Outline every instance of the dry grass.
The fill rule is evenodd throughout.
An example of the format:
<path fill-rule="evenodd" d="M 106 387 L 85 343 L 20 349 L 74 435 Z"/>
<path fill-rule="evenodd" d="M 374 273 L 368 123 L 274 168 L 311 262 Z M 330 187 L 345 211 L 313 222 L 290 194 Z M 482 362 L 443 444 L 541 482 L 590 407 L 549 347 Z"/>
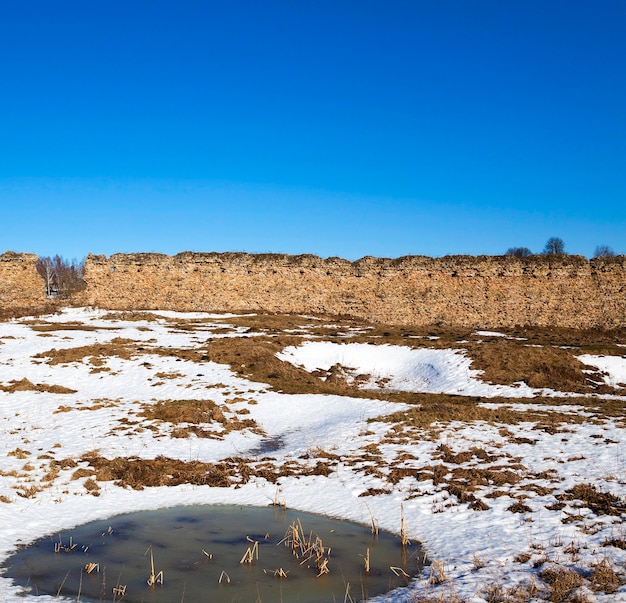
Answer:
<path fill-rule="evenodd" d="M 32 485 L 32 486 L 21 485 L 16 487 L 16 491 L 17 495 L 23 498 L 33 498 L 43 490 L 43 488 L 39 486 Z"/>
<path fill-rule="evenodd" d="M 94 452 L 81 456 L 81 461 L 87 463 L 88 468 L 82 467 L 74 472 L 74 479 L 85 477 L 91 478 L 99 482 L 112 481 L 116 485 L 140 490 L 147 487 L 164 486 L 173 486 L 182 484 L 201 485 L 208 485 L 216 487 L 227 487 L 248 482 L 251 477 L 259 477 L 275 484 L 281 477 L 318 475 L 327 476 L 333 471 L 330 463 L 319 461 L 313 465 L 289 461 L 279 465 L 272 459 L 257 461 L 240 457 L 229 457 L 217 463 L 205 463 L 197 461 L 187 462 L 162 456 L 151 459 L 145 459 L 138 457 L 108 459 Z M 57 466 L 77 466 L 72 459 L 57 462 Z"/>
<path fill-rule="evenodd" d="M 224 424 L 227 422 L 226 418 L 221 408 L 214 402 L 210 400 L 167 400 L 160 401 L 155 404 L 146 404 L 142 405 L 143 411 L 138 415 L 153 420 L 159 420 L 169 422 L 174 424 L 185 423 L 192 423 L 192 424 L 217 422 Z"/>
<path fill-rule="evenodd" d="M 294 331 L 305 332 L 312 335 L 329 336 L 328 324 L 333 323 L 332 332 L 340 331 L 344 332 L 359 325 L 359 321 L 349 319 L 345 320 L 340 320 L 335 317 L 319 316 L 306 316 L 295 314 L 286 314 L 261 312 L 259 313 L 214 319 L 215 322 L 222 322 L 228 325 L 247 328 L 252 331 L 268 334 L 283 334 L 287 331 Z M 343 323 L 341 326 L 335 327 L 338 320 Z"/>
<path fill-rule="evenodd" d="M 165 318 L 156 314 L 146 311 L 119 311 L 117 312 L 109 312 L 102 317 L 102 320 L 119 321 L 148 321 L 153 322 L 166 320 Z"/>
<path fill-rule="evenodd" d="M 228 487 L 233 483 L 232 479 L 234 472 L 228 464 L 224 463 L 213 464 L 196 461 L 186 462 L 161 456 L 151 459 L 142 459 L 138 457 L 107 459 L 96 454 L 86 454 L 80 460 L 86 462 L 94 470 L 90 475 L 98 481 L 112 481 L 117 485 L 140 490 L 146 487 L 163 486 L 173 486 L 182 484 L 207 485 L 218 487 Z"/>
<path fill-rule="evenodd" d="M 560 403 L 575 404 L 581 402 L 578 398 L 562 400 L 549 398 L 515 399 L 515 405 L 534 404 L 546 404 L 546 409 L 529 408 L 522 410 L 511 408 L 511 399 L 499 398 L 490 398 L 489 402 L 502 405 L 497 408 L 487 407 L 480 404 L 485 400 L 477 397 L 457 396 L 442 394 L 401 394 L 386 395 L 387 399 L 413 404 L 412 408 L 377 418 L 376 421 L 382 421 L 394 424 L 392 438 L 401 440 L 404 429 L 411 428 L 426 432 L 437 426 L 444 426 L 451 422 L 472 423 L 481 421 L 492 425 L 516 425 L 520 423 L 534 423 L 537 429 L 548 431 L 557 429 L 564 424 L 579 424 L 588 419 L 577 413 L 568 412 L 560 412 L 552 407 L 558 407 Z M 618 406 L 621 411 L 625 403 L 620 401 Z M 603 407 L 601 412 L 605 414 L 607 407 Z M 593 403 L 597 405 L 598 401 L 594 399 Z"/>
<path fill-rule="evenodd" d="M 532 512 L 532 508 L 531 508 L 523 502 L 524 501 L 519 499 L 507 508 L 510 512 L 523 514 Z"/>
<path fill-rule="evenodd" d="M 51 301 L 46 301 L 34 306 L 27 306 L 6 308 L 0 308 L 0 321 L 5 321 L 25 317 L 33 317 L 58 313 L 61 309 L 60 305 Z"/>
<path fill-rule="evenodd" d="M 184 377 L 184 373 L 174 372 L 157 372 L 154 376 L 159 379 L 168 379 L 166 380 L 176 379 Z"/>
<path fill-rule="evenodd" d="M 249 430 L 255 433 L 265 435 L 253 419 L 241 419 L 234 413 L 230 413 L 225 407 L 221 407 L 211 400 L 167 400 L 160 401 L 155 404 L 142 404 L 142 411 L 139 416 L 152 420 L 164 421 L 180 427 L 172 432 L 172 437 L 185 438 L 193 434 L 202 438 L 208 438 L 221 439 L 225 433 L 233 431 Z M 201 424 L 220 423 L 220 431 L 202 429 Z M 245 408 L 239 414 L 250 414 Z M 225 415 L 224 411 L 228 412 L 229 416 Z"/>
<path fill-rule="evenodd" d="M 85 331 L 90 332 L 108 330 L 114 330 L 116 327 L 107 327 L 88 325 L 81 322 L 52 323 L 23 321 L 23 324 L 31 324 L 31 330 L 42 333 L 48 333 L 62 331 Z"/>
<path fill-rule="evenodd" d="M 17 458 L 18 459 L 23 460 L 27 458 L 31 455 L 31 452 L 27 450 L 22 449 L 18 447 L 18 448 L 15 449 L 11 451 L 7 452 L 7 456 L 12 456 Z"/>
<path fill-rule="evenodd" d="M 589 580 L 594 590 L 610 594 L 615 592 L 624 582 L 624 581 L 617 573 L 607 558 L 605 558 L 593 565 Z"/>
<path fill-rule="evenodd" d="M 116 356 L 128 360 L 136 354 L 139 346 L 134 340 L 122 338 L 114 338 L 111 342 L 103 344 L 95 344 L 87 346 L 81 346 L 73 348 L 59 349 L 54 348 L 50 350 L 36 354 L 33 358 L 38 358 L 47 359 L 48 364 L 52 365 L 63 364 L 68 364 L 74 362 L 81 362 L 86 358 L 90 358 L 91 363 L 98 366 L 103 363 L 102 359 L 111 356 Z"/>
<path fill-rule="evenodd" d="M 552 603 L 562 603 L 566 601 L 571 601 L 571 597 L 576 589 L 583 585 L 584 581 L 581 575 L 573 570 L 556 565 L 551 565 L 541 570 L 539 575 L 548 586 L 549 590 L 549 601 Z"/>
<path fill-rule="evenodd" d="M 617 497 L 610 493 L 599 491 L 593 484 L 579 484 L 569 489 L 565 493 L 561 494 L 556 497 L 559 501 L 567 501 L 578 500 L 598 515 L 605 515 L 620 516 L 626 513 L 626 501 Z"/>
<path fill-rule="evenodd" d="M 95 496 L 99 496 L 100 492 L 100 487 L 94 479 L 90 478 L 88 478 L 84 483 L 83 485 L 88 492 Z"/>
<path fill-rule="evenodd" d="M 19 380 L 13 380 L 7 385 L 0 385 L 0 391 L 8 392 L 8 393 L 28 391 L 35 391 L 56 394 L 69 394 L 76 393 L 77 390 L 58 385 L 34 384 L 26 378 Z"/>
<path fill-rule="evenodd" d="M 580 329 L 549 327 L 522 327 L 518 328 L 499 330 L 509 336 L 523 338 L 528 344 L 537 345 L 568 346 L 582 348 L 589 350 L 619 350 L 616 345 L 626 343 L 626 328 L 606 329 Z"/>
<path fill-rule="evenodd" d="M 622 532 L 622 534 L 608 538 L 602 543 L 602 546 L 612 546 L 618 548 L 622 550 L 626 550 L 626 537 Z"/>
<path fill-rule="evenodd" d="M 258 382 L 267 383 L 275 389 L 288 393 L 345 393 L 345 388 L 340 388 L 335 385 L 327 384 L 316 378 L 304 370 L 276 358 L 276 354 L 281 351 L 287 346 L 301 343 L 300 339 L 292 336 L 276 338 L 257 336 L 219 339 L 210 342 L 206 349 L 206 354 L 209 360 L 219 363 L 230 365 L 232 370 L 240 376 L 249 378 Z"/>
<path fill-rule="evenodd" d="M 481 379 L 492 383 L 509 384 L 522 381 L 532 388 L 550 388 L 562 391 L 581 393 L 587 393 L 595 389 L 591 381 L 601 381 L 601 376 L 592 374 L 585 374 L 582 370 L 591 369 L 575 358 L 573 351 L 554 347 L 530 347 L 526 344 L 523 345 L 518 341 L 499 338 L 467 346 L 469 354 L 472 359 L 472 368 L 483 371 Z"/>

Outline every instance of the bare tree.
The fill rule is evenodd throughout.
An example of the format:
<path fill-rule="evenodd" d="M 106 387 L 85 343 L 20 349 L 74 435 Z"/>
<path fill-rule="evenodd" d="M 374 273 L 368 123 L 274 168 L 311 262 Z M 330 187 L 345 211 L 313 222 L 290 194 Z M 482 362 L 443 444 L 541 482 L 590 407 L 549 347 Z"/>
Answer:
<path fill-rule="evenodd" d="M 555 254 L 558 255 L 565 254 L 565 248 L 564 243 L 562 239 L 558 237 L 550 237 L 547 242 L 544 249 L 543 253 L 547 255 L 551 255 Z"/>
<path fill-rule="evenodd" d="M 598 245 L 595 250 L 594 255 L 595 258 L 603 258 L 614 257 L 615 253 L 612 248 L 606 245 Z"/>
<path fill-rule="evenodd" d="M 505 255 L 509 256 L 513 256 L 519 258 L 524 258 L 529 257 L 533 255 L 532 251 L 526 247 L 514 247 L 507 249 Z"/>
<path fill-rule="evenodd" d="M 75 259 L 70 262 L 65 260 L 57 254 L 54 258 L 47 257 L 39 258 L 36 264 L 38 272 L 44 280 L 46 295 L 49 297 L 55 297 L 66 298 L 75 293 L 82 290 L 87 286 L 83 279 L 84 273 L 84 262 L 77 262 Z"/>
<path fill-rule="evenodd" d="M 47 297 L 53 297 L 56 293 L 56 274 L 53 261 L 48 257 L 41 258 L 38 258 L 36 265 L 37 271 L 44 280 L 45 290 Z"/>

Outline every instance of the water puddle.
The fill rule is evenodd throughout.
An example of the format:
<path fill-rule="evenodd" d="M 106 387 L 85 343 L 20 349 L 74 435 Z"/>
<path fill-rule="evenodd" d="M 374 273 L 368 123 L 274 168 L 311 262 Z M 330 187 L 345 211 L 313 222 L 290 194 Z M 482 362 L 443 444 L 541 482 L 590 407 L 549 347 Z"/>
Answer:
<path fill-rule="evenodd" d="M 2 566 L 3 573 L 35 595 L 47 594 L 85 602 L 114 601 L 157 603 L 185 602 L 277 602 L 362 601 L 404 585 L 419 572 L 422 553 L 416 545 L 402 547 L 399 538 L 383 532 L 374 537 L 369 527 L 278 507 L 247 507 L 227 505 L 201 505 L 127 514 L 83 525 L 69 531 L 43 538 L 8 558 Z M 369 555 L 369 572 L 364 568 Z"/>

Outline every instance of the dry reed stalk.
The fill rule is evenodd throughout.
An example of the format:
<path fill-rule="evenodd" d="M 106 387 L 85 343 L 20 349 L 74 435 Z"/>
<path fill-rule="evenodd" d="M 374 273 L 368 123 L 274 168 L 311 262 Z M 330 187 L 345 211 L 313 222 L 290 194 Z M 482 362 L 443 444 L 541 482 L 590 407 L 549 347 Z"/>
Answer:
<path fill-rule="evenodd" d="M 291 548 L 293 555 L 298 559 L 305 550 L 304 544 L 306 540 L 300 520 L 298 519 L 289 526 L 282 540 L 278 544 L 284 543 L 287 547 Z"/>
<path fill-rule="evenodd" d="M 91 574 L 94 570 L 99 573 L 100 569 L 99 564 L 97 563 L 91 562 L 86 564 L 84 569 L 88 573 L 86 574 Z"/>
<path fill-rule="evenodd" d="M 303 565 L 314 559 L 317 576 L 329 573 L 328 562 L 331 550 L 330 547 L 324 547 L 322 539 L 312 532 L 306 537 L 300 520 L 299 519 L 291 524 L 284 537 L 278 544 L 283 544 L 291 548 L 293 555 L 298 559 L 303 558 L 299 565 Z"/>
<path fill-rule="evenodd" d="M 245 553 L 240 561 L 240 564 L 246 563 L 251 564 L 253 563 L 254 559 L 258 560 L 259 556 L 258 549 L 258 541 L 255 541 L 247 537 L 247 540 L 254 543 L 252 547 L 248 547 Z"/>
<path fill-rule="evenodd" d="M 360 555 L 364 560 L 364 571 L 369 574 L 370 570 L 370 550 L 368 547 L 364 556 Z"/>
<path fill-rule="evenodd" d="M 281 492 L 281 490 L 279 486 L 276 490 L 274 498 L 272 505 L 274 506 L 281 507 L 286 510 L 287 506 L 286 505 L 286 499 L 283 498 L 282 503 L 279 499 L 279 495 Z"/>
<path fill-rule="evenodd" d="M 116 596 L 125 596 L 127 587 L 126 585 L 122 585 L 114 587 L 113 587 L 112 591 L 115 597 Z"/>
<path fill-rule="evenodd" d="M 223 570 L 220 575 L 218 582 L 218 584 L 222 584 L 223 579 L 225 579 L 227 584 L 230 584 L 231 580 L 228 574 Z"/>
<path fill-rule="evenodd" d="M 314 559 L 316 568 L 318 571 L 318 576 L 329 572 L 328 567 L 327 569 L 328 558 L 330 554 L 330 548 L 325 548 L 322 539 L 317 535 L 313 541 L 313 534 L 311 533 L 308 540 L 305 555 L 307 555 L 299 565 L 303 565 L 312 559 Z"/>
<path fill-rule="evenodd" d="M 444 562 L 435 560 L 431 564 L 430 569 L 429 584 L 441 584 L 445 582 L 447 578 L 445 572 L 445 567 Z"/>
<path fill-rule="evenodd" d="M 344 603 L 354 603 L 354 601 L 351 596 L 349 590 L 350 592 L 350 583 L 346 583 L 346 589 L 344 597 Z"/>
<path fill-rule="evenodd" d="M 411 544 L 407 534 L 406 523 L 403 510 L 403 506 L 401 503 L 401 541 L 402 547 L 405 547 Z"/>
<path fill-rule="evenodd" d="M 367 503 L 364 503 L 366 507 L 370 517 L 371 529 L 372 534 L 376 536 L 378 535 L 379 531 L 378 524 L 373 515 Z"/>
<path fill-rule="evenodd" d="M 483 568 L 485 564 L 483 560 L 481 559 L 480 558 L 476 552 L 474 552 L 472 560 L 473 566 L 474 571 L 477 571 Z"/>
<path fill-rule="evenodd" d="M 397 576 L 401 576 L 407 579 L 411 577 L 400 567 L 394 566 L 390 566 L 390 570 Z"/>
<path fill-rule="evenodd" d="M 273 574 L 274 576 L 282 579 L 287 578 L 288 572 L 285 572 L 282 567 L 274 570 L 264 570 L 264 573 L 268 574 L 269 573 Z"/>
<path fill-rule="evenodd" d="M 325 558 L 321 558 L 317 560 L 316 561 L 316 567 L 317 573 L 316 577 L 319 577 L 325 574 L 331 573 L 328 567 L 328 559 L 326 556 Z"/>
<path fill-rule="evenodd" d="M 149 577 L 146 583 L 152 588 L 156 583 L 163 585 L 164 576 L 163 571 L 159 571 L 156 575 L 155 573 L 153 555 L 151 547 L 149 547 L 151 564 L 151 572 Z"/>
<path fill-rule="evenodd" d="M 54 548 L 54 552 L 57 553 L 62 551 L 66 553 L 73 552 L 78 544 L 74 543 L 72 538 L 70 535 L 69 541 L 69 545 L 64 547 L 61 537 L 59 537 L 59 542 L 55 543 Z"/>

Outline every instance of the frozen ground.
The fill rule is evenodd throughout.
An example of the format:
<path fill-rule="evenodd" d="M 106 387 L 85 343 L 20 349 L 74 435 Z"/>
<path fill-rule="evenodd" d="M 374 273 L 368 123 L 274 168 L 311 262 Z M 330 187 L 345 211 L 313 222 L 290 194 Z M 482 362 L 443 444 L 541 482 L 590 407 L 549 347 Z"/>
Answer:
<path fill-rule="evenodd" d="M 242 377 L 229 366 L 192 353 L 221 338 L 254 337 L 256 331 L 228 324 L 234 316 L 163 312 L 140 320 L 97 310 L 69 309 L 58 315 L 0 323 L 0 560 L 37 538 L 93 520 L 135 510 L 201 503 L 271 504 L 278 496 L 288 507 L 368 523 L 372 513 L 381 528 L 399 533 L 402 506 L 410 538 L 421 541 L 433 565 L 407 587 L 378 599 L 388 601 L 545 601 L 551 594 L 540 572 L 550 567 L 576 572 L 586 578 L 575 592 L 580 601 L 626 601 L 626 586 L 616 584 L 614 592 L 599 589 L 593 571 L 599 564 L 608 563 L 623 580 L 625 573 L 626 453 L 623 418 L 591 411 L 572 400 L 565 406 L 520 400 L 541 393 L 521 383 L 499 386 L 483 383 L 463 351 L 310 340 L 303 332 L 302 344 L 286 346 L 278 358 L 311 371 L 342 365 L 349 379 L 364 375 L 361 387 L 484 397 L 479 409 L 528 414 L 528 421 L 435 421 L 429 429 L 382 420 L 386 415 L 410 408 L 406 403 L 345 395 L 288 394 Z M 154 459 L 161 456 L 186 462 L 216 463 L 235 458 L 254 470 L 269 461 L 274 467 L 291 467 L 274 482 L 254 472 L 248 480 L 233 474 L 230 486 L 180 485 L 133 488 L 96 478 L 84 456 L 88 453 L 107 459 L 123 458 Z M 170 400 L 211 400 L 223 410 L 226 420 L 203 423 L 203 437 L 193 434 L 180 438 L 179 425 L 149 417 L 145 408 Z M 607 384 L 625 383 L 626 361 L 623 357 L 584 356 L 583 361 L 604 371 Z M 41 599 L 26 596 L 0 575 L 0 603 Z M 575 416 L 578 420 L 542 424 L 536 414 Z M 602 501 L 595 503 L 575 488 L 589 485 Z M 464 483 L 473 485 L 466 496 L 457 489 Z M 327 472 L 310 471 L 322 462 Z"/>

